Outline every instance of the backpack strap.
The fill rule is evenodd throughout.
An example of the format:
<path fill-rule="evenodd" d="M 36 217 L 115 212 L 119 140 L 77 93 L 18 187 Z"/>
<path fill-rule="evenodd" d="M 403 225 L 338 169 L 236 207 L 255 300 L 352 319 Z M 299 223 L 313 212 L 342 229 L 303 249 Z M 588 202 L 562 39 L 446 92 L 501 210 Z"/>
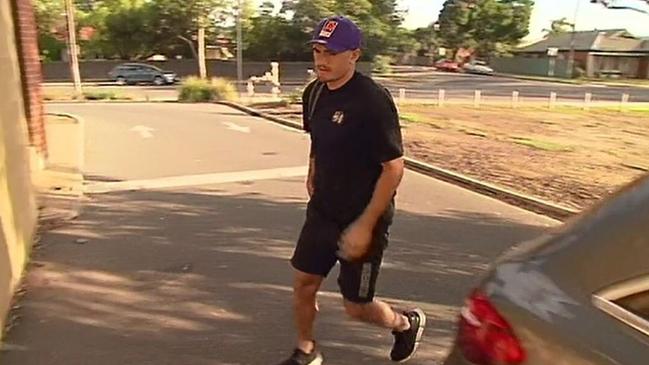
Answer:
<path fill-rule="evenodd" d="M 313 82 L 313 86 L 309 94 L 309 100 L 307 105 L 308 109 L 308 121 L 311 122 L 316 110 L 316 106 L 322 92 L 324 88 L 325 84 L 317 80 Z"/>

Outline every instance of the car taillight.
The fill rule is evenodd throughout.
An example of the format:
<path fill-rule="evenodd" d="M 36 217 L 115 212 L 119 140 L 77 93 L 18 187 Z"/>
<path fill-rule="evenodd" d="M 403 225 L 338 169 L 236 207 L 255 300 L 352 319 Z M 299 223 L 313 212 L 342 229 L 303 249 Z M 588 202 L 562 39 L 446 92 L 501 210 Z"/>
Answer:
<path fill-rule="evenodd" d="M 513 365 L 522 363 L 527 358 L 524 350 L 507 322 L 497 311 L 486 296 L 478 291 L 474 291 L 467 301 L 461 313 L 458 336 L 458 344 L 467 360 L 480 365 L 504 364 Z"/>

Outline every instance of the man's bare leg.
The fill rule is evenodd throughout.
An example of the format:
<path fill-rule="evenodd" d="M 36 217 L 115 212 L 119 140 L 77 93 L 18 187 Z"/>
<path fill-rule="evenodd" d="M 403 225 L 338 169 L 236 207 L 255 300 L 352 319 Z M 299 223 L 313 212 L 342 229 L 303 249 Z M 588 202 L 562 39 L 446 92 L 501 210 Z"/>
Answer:
<path fill-rule="evenodd" d="M 316 296 L 324 277 L 305 273 L 297 270 L 296 269 L 294 281 L 294 315 L 298 338 L 296 347 L 306 353 L 312 352 L 315 346 L 313 332 L 313 328 L 317 310 L 317 305 Z"/>
<path fill-rule="evenodd" d="M 426 314 L 420 309 L 416 309 L 405 312 L 403 314 L 395 312 L 388 304 L 377 300 L 366 304 L 359 304 L 348 301 L 345 301 L 345 307 L 347 314 L 354 318 L 365 322 L 392 329 L 395 340 L 394 344 L 390 353 L 390 357 L 393 361 L 400 362 L 406 361 L 414 356 L 424 331 L 426 324 Z"/>
<path fill-rule="evenodd" d="M 408 330 L 410 326 L 408 319 L 404 315 L 393 310 L 391 306 L 384 302 L 375 299 L 374 301 L 366 304 L 359 304 L 348 301 L 344 301 L 344 304 L 346 312 L 349 316 L 355 319 L 399 332 Z"/>

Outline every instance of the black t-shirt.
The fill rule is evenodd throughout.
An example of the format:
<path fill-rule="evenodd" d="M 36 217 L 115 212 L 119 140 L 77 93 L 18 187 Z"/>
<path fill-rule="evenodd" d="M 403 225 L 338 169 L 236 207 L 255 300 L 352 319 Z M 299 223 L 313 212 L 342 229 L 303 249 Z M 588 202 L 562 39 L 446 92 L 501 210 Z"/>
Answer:
<path fill-rule="evenodd" d="M 311 153 L 315 160 L 315 191 L 310 204 L 335 221 L 349 223 L 359 216 L 370 202 L 377 181 L 382 171 L 382 163 L 396 159 L 403 155 L 402 139 L 397 109 L 389 92 L 370 78 L 357 72 L 352 79 L 339 89 L 329 90 L 327 86 L 319 82 L 313 82 L 305 89 L 303 97 L 303 111 L 304 129 L 311 134 Z M 321 90 L 314 106 L 313 117 L 309 118 L 309 102 L 318 91 Z"/>

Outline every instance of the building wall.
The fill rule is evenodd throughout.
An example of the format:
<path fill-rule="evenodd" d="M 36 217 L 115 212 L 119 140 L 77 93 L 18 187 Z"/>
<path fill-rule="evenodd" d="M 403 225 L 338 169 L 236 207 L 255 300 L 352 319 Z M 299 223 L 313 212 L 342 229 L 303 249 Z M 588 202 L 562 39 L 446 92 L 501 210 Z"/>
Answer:
<path fill-rule="evenodd" d="M 535 76 L 542 76 L 546 77 L 550 76 L 550 71 L 552 64 L 548 58 L 530 58 L 518 56 L 514 57 L 498 57 L 491 60 L 490 64 L 495 71 L 501 73 Z M 556 58 L 554 66 L 554 77 L 567 77 L 568 64 L 567 60 Z"/>
<path fill-rule="evenodd" d="M 649 78 L 649 55 L 645 57 L 608 55 L 604 56 L 592 54 L 584 51 L 576 51 L 574 57 L 575 67 L 581 69 L 585 72 L 584 76 L 592 78 L 600 77 L 600 71 L 605 70 L 617 70 L 622 72 L 622 77 L 629 78 Z M 526 75 L 543 76 L 549 76 L 549 71 L 551 63 L 549 57 L 544 54 L 530 54 L 526 55 L 519 55 L 512 57 L 496 58 L 492 60 L 492 65 L 497 72 Z M 555 77 L 567 77 L 569 52 L 562 52 L 556 57 L 555 66 Z"/>
<path fill-rule="evenodd" d="M 638 57 L 610 56 L 604 56 L 594 55 L 593 69 L 593 73 L 596 77 L 599 76 L 601 71 L 618 71 L 622 72 L 622 77 L 629 78 L 639 78 L 643 76 L 640 73 L 640 64 L 642 59 Z"/>
<path fill-rule="evenodd" d="M 649 79 L 649 56 L 648 56 L 640 60 L 640 64 L 638 67 L 638 73 L 639 77 L 645 79 Z"/>
<path fill-rule="evenodd" d="M 22 275 L 31 247 L 36 227 L 37 213 L 35 198 L 30 173 L 28 120 L 26 116 L 20 65 L 14 19 L 15 1 L 0 1 L 0 89 L 2 93 L 0 100 L 0 329 L 3 328 L 13 293 Z"/>

